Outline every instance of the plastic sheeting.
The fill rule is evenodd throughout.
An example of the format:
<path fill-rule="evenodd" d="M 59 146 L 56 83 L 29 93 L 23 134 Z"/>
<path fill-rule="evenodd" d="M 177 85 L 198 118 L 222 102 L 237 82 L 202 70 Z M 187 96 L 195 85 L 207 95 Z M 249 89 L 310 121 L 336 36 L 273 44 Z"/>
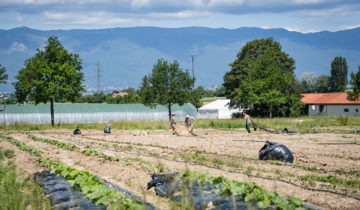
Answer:
<path fill-rule="evenodd" d="M 104 210 L 107 208 L 104 205 L 98 206 L 94 204 L 90 201 L 86 200 L 81 192 L 74 191 L 72 186 L 62 177 L 48 171 L 44 171 L 35 174 L 34 177 L 37 182 L 43 187 L 45 193 L 49 198 L 52 206 L 57 210 L 68 209 L 73 208 L 77 209 Z M 101 182 L 108 188 L 113 188 L 118 191 L 125 193 L 126 196 L 131 197 L 143 203 L 144 206 L 149 210 L 155 210 L 155 207 L 141 199 L 141 198 L 130 192 L 122 188 L 99 177 L 96 178 Z"/>
<path fill-rule="evenodd" d="M 111 128 L 108 124 L 104 129 L 104 133 L 106 133 L 110 134 L 111 132 Z"/>
<path fill-rule="evenodd" d="M 43 171 L 35 174 L 35 180 L 43 187 L 45 194 L 49 197 L 51 205 L 57 210 L 67 209 L 74 208 L 95 210 L 96 209 L 102 210 L 106 209 L 106 206 L 98 206 L 89 201 L 85 199 L 82 193 L 74 191 L 71 185 L 63 178 L 55 174 L 48 171 Z"/>
<path fill-rule="evenodd" d="M 73 133 L 74 135 L 78 135 L 82 133 L 81 132 L 80 129 L 76 128 Z"/>
<path fill-rule="evenodd" d="M 168 120 L 168 110 L 166 107 L 159 105 L 154 109 L 147 107 L 142 104 L 54 104 L 54 119 L 56 124 L 63 123 L 104 123 L 114 121 L 121 121 L 119 120 L 129 121 L 136 120 L 141 121 Z M 13 123 L 35 123 L 39 124 L 46 123 L 51 123 L 50 106 L 49 104 L 40 104 L 36 105 L 32 104 L 27 104 L 23 105 L 6 105 L 6 111 L 0 114 L 0 123 L 12 124 Z M 172 112 L 176 114 L 178 119 L 185 119 L 186 114 L 197 118 L 197 112 L 195 107 L 192 104 L 188 103 L 181 106 L 175 104 L 172 107 Z"/>
<path fill-rule="evenodd" d="M 185 179 L 180 179 L 178 174 L 176 173 L 174 174 L 165 174 L 161 175 L 155 174 L 151 175 L 152 179 L 147 185 L 147 189 L 154 187 L 156 194 L 162 196 L 171 198 L 176 201 L 183 204 L 186 203 L 195 209 L 220 209 L 224 210 L 231 209 L 259 209 L 255 202 L 251 203 L 246 203 L 242 196 L 220 196 L 221 192 L 215 194 L 212 190 L 216 189 L 217 185 L 213 185 L 209 183 L 200 184 L 196 182 L 183 181 Z"/>
<path fill-rule="evenodd" d="M 288 162 L 292 163 L 294 159 L 292 152 L 285 146 L 281 144 L 278 144 L 274 142 L 266 141 L 265 145 L 263 146 L 259 152 L 259 159 L 262 160 L 279 160 L 284 162 Z"/>

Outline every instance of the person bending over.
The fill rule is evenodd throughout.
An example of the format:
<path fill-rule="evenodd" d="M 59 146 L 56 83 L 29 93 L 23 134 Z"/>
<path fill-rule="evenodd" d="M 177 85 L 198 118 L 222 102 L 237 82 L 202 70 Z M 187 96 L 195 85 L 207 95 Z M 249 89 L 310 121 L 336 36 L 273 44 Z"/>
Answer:
<path fill-rule="evenodd" d="M 185 122 L 185 127 L 186 127 L 189 133 L 195 136 L 198 136 L 194 133 L 193 132 L 193 121 L 194 121 L 196 120 L 192 117 L 188 115 L 187 114 L 185 120 L 184 124 Z"/>

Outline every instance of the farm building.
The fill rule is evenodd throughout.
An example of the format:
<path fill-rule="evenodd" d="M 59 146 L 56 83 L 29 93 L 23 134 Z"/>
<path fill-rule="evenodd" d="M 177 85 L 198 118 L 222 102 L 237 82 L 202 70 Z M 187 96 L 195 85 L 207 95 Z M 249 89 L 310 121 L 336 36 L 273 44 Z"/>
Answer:
<path fill-rule="evenodd" d="M 220 99 L 222 100 L 217 100 L 210 103 L 198 109 L 198 118 L 211 118 L 226 119 L 230 119 L 232 116 L 232 114 L 241 111 L 238 109 L 230 109 L 228 105 L 230 101 L 229 99 Z"/>
<path fill-rule="evenodd" d="M 307 93 L 302 95 L 302 102 L 308 105 L 308 115 L 311 116 L 321 115 L 328 116 L 338 116 L 343 115 L 360 116 L 360 101 L 355 101 L 357 102 L 347 100 L 347 93 Z"/>
<path fill-rule="evenodd" d="M 134 120 L 168 120 L 168 109 L 165 107 L 160 105 L 152 109 L 141 104 L 54 104 L 55 116 L 55 123 L 96 123 L 125 120 L 129 121 Z M 7 105 L 5 112 L 0 113 L 0 123 L 5 123 L 9 124 L 17 122 L 18 123 L 51 123 L 50 108 L 50 104 L 40 104 L 36 105 L 32 104 L 26 104 L 24 105 Z M 174 105 L 172 107 L 172 112 L 176 114 L 178 119 L 184 119 L 187 114 L 196 117 L 196 110 L 194 106 L 188 103 L 182 106 Z"/>

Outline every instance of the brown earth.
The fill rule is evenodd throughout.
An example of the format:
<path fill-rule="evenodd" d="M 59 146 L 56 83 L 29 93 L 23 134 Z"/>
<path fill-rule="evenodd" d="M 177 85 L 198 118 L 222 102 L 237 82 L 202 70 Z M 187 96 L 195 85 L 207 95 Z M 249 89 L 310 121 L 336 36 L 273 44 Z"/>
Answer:
<path fill-rule="evenodd" d="M 13 133 L 9 135 L 45 152 L 43 156 L 63 162 L 75 168 L 88 171 L 131 191 L 164 210 L 172 207 L 167 199 L 156 196 L 153 190 L 146 192 L 146 185 L 151 179 L 150 175 L 155 171 L 149 170 L 145 165 L 149 163 L 162 166 L 164 173 L 177 172 L 188 168 L 192 170 L 209 172 L 214 176 L 224 176 L 231 179 L 243 182 L 255 182 L 266 190 L 275 191 L 286 197 L 300 197 L 305 204 L 325 209 L 360 209 L 360 201 L 355 199 L 326 192 L 310 191 L 299 186 L 306 186 L 316 189 L 321 189 L 334 191 L 360 197 L 360 190 L 356 187 L 350 185 L 316 181 L 310 182 L 301 180 L 300 176 L 311 175 L 320 177 L 330 175 L 345 180 L 354 180 L 359 182 L 360 166 L 360 144 L 347 144 L 348 143 L 359 142 L 359 135 L 351 134 L 333 134 L 329 133 L 309 134 L 271 134 L 260 131 L 249 134 L 240 131 L 198 130 L 194 130 L 200 137 L 193 137 L 182 128 L 179 137 L 171 135 L 170 131 L 159 130 L 151 131 L 137 131 L 113 130 L 109 136 L 98 130 L 82 130 L 83 135 L 73 136 L 71 130 L 57 130 L 33 131 L 26 133 Z M 78 152 L 65 150 L 55 146 L 31 140 L 28 134 L 43 138 L 52 139 L 77 145 L 81 149 L 90 148 L 110 156 L 119 155 L 124 158 L 133 158 L 132 165 L 124 166 L 121 162 L 107 161 L 97 157 L 86 156 Z M 258 161 L 258 152 L 267 140 L 272 141 L 286 145 L 293 153 L 295 159 L 293 164 L 279 164 L 275 162 Z M 0 140 L 0 146 L 14 149 L 16 154 L 16 165 L 28 175 L 43 169 L 35 164 L 35 158 L 15 148 L 7 142 Z M 283 181 L 290 181 L 298 186 L 294 186 Z M 140 162 L 133 159 L 140 158 Z M 269 180 L 263 177 L 274 179 Z"/>

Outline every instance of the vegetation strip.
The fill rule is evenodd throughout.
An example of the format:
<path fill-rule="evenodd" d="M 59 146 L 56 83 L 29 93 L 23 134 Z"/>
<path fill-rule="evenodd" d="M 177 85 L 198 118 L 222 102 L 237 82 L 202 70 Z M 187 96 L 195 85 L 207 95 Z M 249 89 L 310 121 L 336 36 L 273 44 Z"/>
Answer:
<path fill-rule="evenodd" d="M 184 178 L 186 180 L 204 184 L 205 183 L 209 183 L 217 187 L 212 192 L 217 194 L 219 193 L 223 196 L 242 196 L 245 202 L 249 203 L 253 202 L 257 202 L 257 206 L 260 208 L 265 208 L 288 209 L 296 209 L 300 210 L 305 208 L 300 198 L 291 198 L 287 199 L 279 195 L 275 192 L 272 192 L 264 190 L 253 182 L 249 183 L 245 183 L 232 180 L 229 180 L 222 176 L 218 177 L 213 177 L 207 172 L 198 172 L 189 170 L 185 170 L 180 173 L 180 178 Z"/>
<path fill-rule="evenodd" d="M 37 137 L 33 135 L 28 135 L 29 137 L 30 138 L 35 141 L 39 141 L 45 143 L 57 146 L 61 148 L 66 149 L 72 151 L 78 151 L 81 149 L 75 145 L 67 143 L 62 142 L 55 140 L 48 139 Z"/>
<path fill-rule="evenodd" d="M 49 159 L 45 158 L 39 159 L 39 164 L 44 167 L 50 168 L 52 173 L 55 173 L 60 175 L 72 185 L 74 190 L 82 192 L 85 196 L 85 198 L 91 201 L 97 205 L 105 205 L 112 209 L 117 209 L 120 207 L 123 209 L 145 209 L 143 203 L 132 198 L 133 197 L 127 197 L 125 193 L 116 191 L 114 188 L 108 188 L 101 182 L 97 178 L 97 177 L 88 172 L 83 172 L 75 169 L 68 166 L 64 163 L 60 162 L 54 162 Z"/>
<path fill-rule="evenodd" d="M 39 210 L 46 209 L 52 209 L 50 205 L 49 199 L 45 196 L 42 189 L 29 178 L 25 178 L 17 171 L 15 166 L 13 163 L 13 158 L 16 156 L 13 150 L 8 149 L 4 151 L 2 147 L 0 147 L 0 209 L 35 209 Z M 2 162 L 3 160 L 8 160 L 7 165 Z"/>
<path fill-rule="evenodd" d="M 33 147 L 27 145 L 21 141 L 17 140 L 10 136 L 5 136 L 1 134 L 0 133 L 0 138 L 1 138 L 7 141 L 16 146 L 21 150 L 31 152 L 29 153 L 36 155 L 36 156 L 40 156 L 44 153 L 43 152 Z"/>

